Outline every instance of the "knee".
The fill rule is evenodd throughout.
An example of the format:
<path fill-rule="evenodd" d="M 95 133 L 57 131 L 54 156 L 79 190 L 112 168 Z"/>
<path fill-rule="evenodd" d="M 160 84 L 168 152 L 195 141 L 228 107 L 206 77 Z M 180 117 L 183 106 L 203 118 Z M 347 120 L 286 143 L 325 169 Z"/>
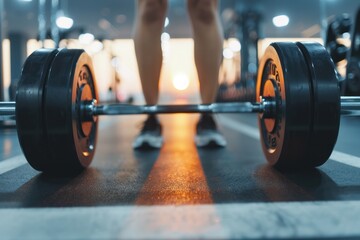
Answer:
<path fill-rule="evenodd" d="M 196 21 L 207 24 L 210 24 L 215 20 L 217 12 L 217 1 L 213 0 L 188 0 L 188 6 L 189 12 L 192 16 L 193 21 Z"/>
<path fill-rule="evenodd" d="M 138 18 L 139 18 L 145 23 L 151 23 L 160 22 L 164 20 L 166 12 L 167 7 L 167 3 L 166 0 L 139 0 L 139 5 Z"/>

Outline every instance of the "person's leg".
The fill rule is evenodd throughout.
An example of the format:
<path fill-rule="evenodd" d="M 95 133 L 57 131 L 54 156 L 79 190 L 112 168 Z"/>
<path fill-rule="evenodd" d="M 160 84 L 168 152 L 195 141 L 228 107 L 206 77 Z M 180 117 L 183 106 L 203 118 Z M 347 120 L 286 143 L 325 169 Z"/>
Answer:
<path fill-rule="evenodd" d="M 137 0 L 137 15 L 135 23 L 134 36 L 134 43 L 140 78 L 141 80 L 142 88 L 146 103 L 150 105 L 157 104 L 159 92 L 159 81 L 162 63 L 161 36 L 167 9 L 167 0 Z"/>
<path fill-rule="evenodd" d="M 134 36 L 134 43 L 140 78 L 143 92 L 146 104 L 151 105 L 157 104 L 159 92 L 159 81 L 162 63 L 161 35 L 163 28 L 167 7 L 167 0 L 137 0 L 137 15 L 135 23 Z M 143 126 L 142 130 L 133 143 L 133 147 L 136 149 L 151 148 L 159 148 L 163 145 L 162 129 L 156 115 L 149 115 Z"/>
<path fill-rule="evenodd" d="M 194 38 L 194 47 L 195 61 L 200 83 L 200 94 L 203 103 L 210 103 L 214 101 L 217 93 L 219 72 L 222 57 L 223 39 L 223 32 L 220 23 L 218 12 L 218 0 L 188 0 L 187 2 L 190 18 L 192 23 Z"/>
<path fill-rule="evenodd" d="M 217 10 L 218 0 L 188 0 L 187 2 L 190 18 L 192 23 L 194 38 L 194 56 L 200 84 L 200 93 L 202 102 L 206 104 L 214 102 L 218 89 L 218 79 L 222 56 L 223 42 L 223 34 Z M 226 146 L 226 140 L 217 130 L 216 123 L 211 114 L 201 114 L 200 120 L 197 124 L 195 142 L 198 147 L 222 147 Z"/>

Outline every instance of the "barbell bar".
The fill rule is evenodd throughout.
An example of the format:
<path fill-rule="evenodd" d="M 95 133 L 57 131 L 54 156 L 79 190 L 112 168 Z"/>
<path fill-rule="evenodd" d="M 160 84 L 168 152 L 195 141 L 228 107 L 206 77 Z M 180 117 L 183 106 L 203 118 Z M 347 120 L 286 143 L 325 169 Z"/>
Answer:
<path fill-rule="evenodd" d="M 163 114 L 186 113 L 264 113 L 267 106 L 269 112 L 271 112 L 270 107 L 273 103 L 269 101 L 258 103 L 245 102 L 223 103 L 201 104 L 179 105 L 138 105 L 116 104 L 97 105 L 97 101 L 85 101 L 81 103 L 82 114 L 87 118 L 94 116 L 107 115 L 123 115 L 146 114 Z M 15 115 L 16 102 L 0 102 L 0 115 L 10 117 L 16 116 Z"/>
<path fill-rule="evenodd" d="M 264 99 L 260 102 L 238 102 L 222 103 L 200 104 L 167 105 L 139 105 L 117 104 L 107 104 L 97 105 L 97 101 L 86 101 L 81 103 L 82 114 L 85 120 L 94 116 L 109 115 L 125 115 L 148 114 L 164 114 L 187 113 L 264 113 L 268 113 L 262 118 L 271 118 L 275 113 L 276 105 L 275 101 L 268 99 Z M 340 101 L 341 111 L 341 115 L 360 116 L 360 97 L 356 96 L 341 96 Z M 0 102 L 0 116 L 6 119 L 15 118 L 15 112 L 16 104 L 13 100 L 9 102 Z"/>
<path fill-rule="evenodd" d="M 25 62 L 17 90 L 15 102 L 4 102 L 0 104 L 0 115 L 4 117 L 15 117 L 20 145 L 29 164 L 39 171 L 62 174 L 79 170 L 89 166 L 93 158 L 96 147 L 98 116 L 103 115 L 151 114 L 170 113 L 258 113 L 258 122 L 262 149 L 269 164 L 277 168 L 287 170 L 296 170 L 316 167 L 322 165 L 329 158 L 337 139 L 341 115 L 360 116 L 360 97 L 340 97 L 337 75 L 334 64 L 324 47 L 317 43 L 274 43 L 269 46 L 260 62 L 256 90 L 256 102 L 217 103 L 192 105 L 144 105 L 104 104 L 98 103 L 98 94 L 91 59 L 83 50 L 57 49 L 43 49 L 35 51 Z"/>

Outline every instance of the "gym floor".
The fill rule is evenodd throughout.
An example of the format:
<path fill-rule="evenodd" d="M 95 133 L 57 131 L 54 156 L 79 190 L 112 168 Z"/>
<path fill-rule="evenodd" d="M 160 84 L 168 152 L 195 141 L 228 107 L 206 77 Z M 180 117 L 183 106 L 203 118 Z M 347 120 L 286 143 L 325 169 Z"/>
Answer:
<path fill-rule="evenodd" d="M 15 129 L 2 129 L 0 136 L 0 227 L 1 239 L 152 239 L 162 239 L 179 238 L 183 239 L 266 238 L 305 238 L 358 239 L 360 235 L 360 139 L 360 118 L 342 118 L 338 141 L 330 160 L 318 169 L 300 173 L 282 173 L 268 166 L 262 153 L 257 126 L 256 115 L 217 115 L 217 119 L 221 130 L 228 140 L 228 147 L 221 149 L 197 149 L 193 143 L 194 129 L 198 114 L 160 115 L 164 128 L 165 145 L 158 151 L 133 151 L 131 144 L 138 131 L 145 116 L 101 117 L 96 155 L 90 167 L 79 175 L 71 177 L 51 177 L 33 170 L 26 162 L 18 143 Z"/>

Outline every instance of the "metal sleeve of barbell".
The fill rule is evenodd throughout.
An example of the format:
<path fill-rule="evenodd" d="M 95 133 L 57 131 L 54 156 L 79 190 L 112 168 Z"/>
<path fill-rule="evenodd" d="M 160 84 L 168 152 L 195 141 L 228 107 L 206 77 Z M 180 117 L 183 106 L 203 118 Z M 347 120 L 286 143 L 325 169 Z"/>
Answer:
<path fill-rule="evenodd" d="M 351 116 L 360 116 L 360 97 L 356 96 L 341 96 L 341 113 L 342 115 Z"/>
<path fill-rule="evenodd" d="M 136 105 L 116 104 L 98 105 L 93 107 L 91 111 L 93 115 L 121 115 L 144 114 L 162 114 L 185 113 L 244 113 L 263 112 L 263 106 L 259 103 L 242 102 L 240 103 L 221 103 L 185 105 Z"/>
<path fill-rule="evenodd" d="M 15 102 L 0 102 L 0 116 L 15 116 Z"/>

